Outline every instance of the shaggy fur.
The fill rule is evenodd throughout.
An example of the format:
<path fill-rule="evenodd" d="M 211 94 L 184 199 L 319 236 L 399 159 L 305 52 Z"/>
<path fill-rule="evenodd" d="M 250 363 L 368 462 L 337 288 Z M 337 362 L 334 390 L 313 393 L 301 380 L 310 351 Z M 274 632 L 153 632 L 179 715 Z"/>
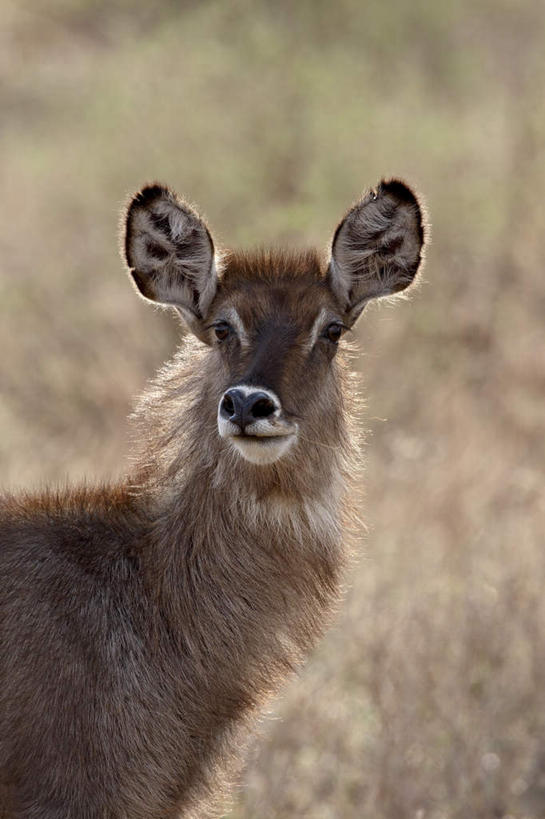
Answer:
<path fill-rule="evenodd" d="M 134 416 L 136 456 L 126 481 L 117 486 L 97 487 L 30 497 L 5 497 L 0 504 L 0 818 L 15 819 L 159 819 L 218 815 L 227 786 L 235 774 L 252 720 L 285 677 L 299 666 L 328 623 L 338 595 L 346 549 L 341 538 L 345 489 L 354 465 L 347 373 L 342 350 L 327 336 L 331 322 L 347 322 L 354 305 L 335 277 L 355 277 L 353 299 L 361 300 L 360 274 L 341 255 L 327 273 L 315 252 L 227 254 L 217 278 L 207 228 L 195 213 L 166 189 L 154 185 L 136 196 L 128 211 L 127 258 L 134 280 L 144 296 L 178 307 L 200 340 L 188 338 L 141 400 Z M 218 435 L 216 416 L 221 395 L 234 384 L 257 385 L 274 391 L 281 401 L 283 416 L 297 427 L 297 439 L 286 454 L 270 465 L 250 464 Z M 226 323 L 235 310 L 246 340 L 242 345 L 235 326 L 219 341 L 213 328 Z M 408 243 L 422 240 L 407 216 Z M 398 270 L 404 284 L 410 268 L 404 263 Z M 388 257 L 390 282 L 397 264 Z M 398 195 L 395 211 L 404 209 L 404 199 Z"/>

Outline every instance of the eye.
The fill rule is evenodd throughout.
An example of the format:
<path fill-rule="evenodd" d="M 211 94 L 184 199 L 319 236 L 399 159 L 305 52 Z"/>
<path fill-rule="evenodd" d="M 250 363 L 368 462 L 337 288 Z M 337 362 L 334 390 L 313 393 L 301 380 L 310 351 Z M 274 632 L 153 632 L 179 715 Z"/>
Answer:
<path fill-rule="evenodd" d="M 221 342 L 226 340 L 231 334 L 231 329 L 230 325 L 226 322 L 219 322 L 214 325 L 214 332 L 217 340 Z"/>
<path fill-rule="evenodd" d="M 344 327 L 343 325 L 337 322 L 333 322 L 326 327 L 323 335 L 331 342 L 336 344 L 339 340 L 342 334 Z"/>

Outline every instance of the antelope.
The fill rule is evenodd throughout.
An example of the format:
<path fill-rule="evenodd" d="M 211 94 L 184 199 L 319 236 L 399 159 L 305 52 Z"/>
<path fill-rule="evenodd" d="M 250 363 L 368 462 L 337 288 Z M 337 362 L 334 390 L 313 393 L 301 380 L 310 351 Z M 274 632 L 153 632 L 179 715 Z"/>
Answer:
<path fill-rule="evenodd" d="M 126 478 L 116 484 L 1 498 L 0 513 L 0 816 L 4 819 L 156 819 L 218 816 L 257 716 L 286 677 L 300 665 L 326 627 L 339 594 L 347 548 L 341 527 L 351 504 L 346 492 L 355 463 L 344 333 L 352 327 L 370 300 L 398 294 L 414 281 L 423 256 L 425 225 L 417 196 L 400 180 L 389 180 L 364 194 L 336 228 L 328 262 L 316 251 L 217 252 L 205 221 L 170 189 L 154 183 L 135 194 L 125 213 L 124 255 L 133 282 L 144 299 L 175 309 L 189 330 L 180 349 L 141 399 L 134 416 L 136 453 Z"/>

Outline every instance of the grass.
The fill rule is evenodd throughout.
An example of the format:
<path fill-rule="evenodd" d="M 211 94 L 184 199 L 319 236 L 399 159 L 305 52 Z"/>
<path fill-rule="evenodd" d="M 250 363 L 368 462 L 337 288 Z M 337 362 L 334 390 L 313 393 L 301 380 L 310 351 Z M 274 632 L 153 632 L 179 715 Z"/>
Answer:
<path fill-rule="evenodd" d="M 231 815 L 237 819 L 401 819 L 538 818 L 545 815 L 544 405 L 545 385 L 544 117 L 543 104 L 545 10 L 531 0 L 462 2 L 274 2 L 94 2 L 54 0 L 46 4 L 3 0 L 0 51 L 2 133 L 0 160 L 2 171 L 0 373 L 0 461 L 4 486 L 41 486 L 44 482 L 113 477 L 121 472 L 127 452 L 125 419 L 134 396 L 177 343 L 178 325 L 133 297 L 117 257 L 117 212 L 126 195 L 151 178 L 163 179 L 201 206 L 224 244 L 326 244 L 339 217 L 363 187 L 386 175 L 404 175 L 425 193 L 434 227 L 423 286 L 410 303 L 370 310 L 359 325 L 361 379 L 367 402 L 366 536 L 335 628 L 265 721 Z"/>

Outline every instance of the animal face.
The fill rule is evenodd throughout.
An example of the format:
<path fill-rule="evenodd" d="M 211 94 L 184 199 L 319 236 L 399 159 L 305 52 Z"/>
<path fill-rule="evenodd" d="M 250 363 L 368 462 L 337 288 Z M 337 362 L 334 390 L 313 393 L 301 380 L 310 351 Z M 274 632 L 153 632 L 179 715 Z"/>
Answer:
<path fill-rule="evenodd" d="M 221 438 L 246 460 L 259 465 L 271 464 L 286 455 L 298 441 L 319 437 L 331 427 L 341 409 L 335 358 L 343 334 L 352 327 L 369 299 L 397 294 L 413 281 L 421 261 L 424 233 L 421 209 L 413 193 L 403 183 L 391 181 L 366 194 L 347 214 L 335 231 L 329 263 L 324 266 L 316 252 L 227 253 L 217 263 L 210 233 L 201 218 L 171 191 L 158 185 L 145 188 L 132 199 L 126 216 L 125 257 L 138 291 L 147 299 L 177 308 L 192 332 L 210 348 L 216 379 L 217 429 Z"/>
<path fill-rule="evenodd" d="M 253 463 L 271 463 L 286 453 L 297 440 L 299 432 L 305 435 L 305 422 L 310 413 L 330 414 L 331 390 L 326 382 L 334 376 L 331 369 L 341 336 L 346 328 L 341 307 L 326 282 L 317 257 L 314 253 L 292 254 L 272 253 L 241 257 L 235 253 L 225 260 L 224 271 L 210 313 L 210 343 L 216 348 L 226 385 L 218 405 L 218 430 L 221 437 L 229 441 L 242 456 Z"/>

